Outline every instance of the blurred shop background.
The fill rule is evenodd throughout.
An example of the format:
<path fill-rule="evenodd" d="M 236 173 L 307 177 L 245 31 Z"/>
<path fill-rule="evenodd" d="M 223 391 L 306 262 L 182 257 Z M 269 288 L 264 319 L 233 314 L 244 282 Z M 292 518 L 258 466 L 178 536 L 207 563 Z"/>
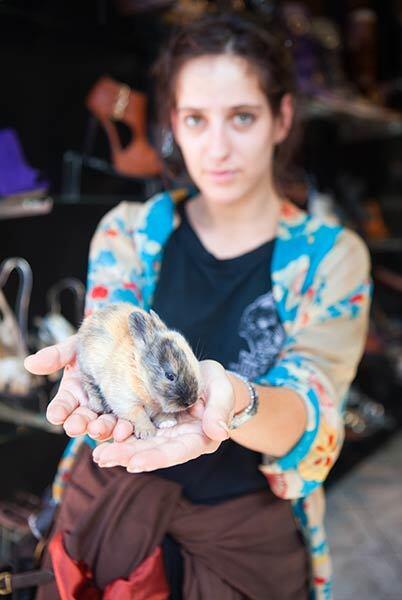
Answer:
<path fill-rule="evenodd" d="M 0 0 L 0 501 L 0 563 L 8 558 L 27 525 L 24 516 L 36 508 L 53 476 L 67 437 L 44 420 L 45 407 L 57 388 L 58 377 L 32 378 L 21 367 L 24 355 L 72 334 L 82 318 L 89 241 L 100 218 L 121 200 L 144 200 L 154 193 L 173 185 L 158 157 L 160 134 L 156 128 L 150 67 L 159 50 L 177 25 L 212 9 L 245 8 L 261 15 L 261 21 L 281 23 L 295 59 L 303 135 L 294 165 L 285 182 L 287 196 L 311 213 L 332 218 L 358 231 L 370 248 L 375 287 L 369 336 L 362 361 L 345 406 L 346 441 L 341 455 L 326 484 L 330 493 L 337 493 L 364 462 L 390 446 L 401 433 L 402 415 L 402 0 L 308 0 L 296 2 L 269 0 L 95 0 L 59 2 L 48 0 Z M 168 147 L 160 150 L 171 161 Z M 372 597 L 355 592 L 354 598 Z"/>

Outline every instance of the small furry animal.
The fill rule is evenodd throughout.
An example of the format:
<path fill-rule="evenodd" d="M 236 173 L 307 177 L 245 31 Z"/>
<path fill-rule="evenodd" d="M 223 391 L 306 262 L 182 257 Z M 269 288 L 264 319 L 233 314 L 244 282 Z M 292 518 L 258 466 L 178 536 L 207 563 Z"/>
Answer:
<path fill-rule="evenodd" d="M 145 439 L 155 434 L 156 428 L 169 427 L 177 423 L 175 413 L 186 409 L 195 403 L 200 394 L 200 373 L 199 364 L 188 343 L 181 334 L 168 328 L 154 311 L 147 312 L 129 303 L 116 303 L 100 309 L 85 318 L 78 332 L 78 346 L 77 357 L 82 375 L 82 381 L 89 399 L 89 408 L 99 413 L 112 413 L 121 418 L 131 421 L 134 426 L 134 435 L 138 438 Z"/>

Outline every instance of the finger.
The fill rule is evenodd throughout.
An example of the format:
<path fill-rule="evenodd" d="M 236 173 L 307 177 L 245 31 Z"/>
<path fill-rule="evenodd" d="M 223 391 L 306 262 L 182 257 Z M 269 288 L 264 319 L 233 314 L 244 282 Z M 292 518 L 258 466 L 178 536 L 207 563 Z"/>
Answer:
<path fill-rule="evenodd" d="M 188 409 L 188 413 L 193 417 L 195 418 L 202 419 L 205 409 L 205 404 L 202 400 L 198 400 L 195 404 Z"/>
<path fill-rule="evenodd" d="M 54 425 L 63 424 L 66 419 L 79 405 L 83 406 L 87 404 L 87 398 L 80 381 L 79 372 L 78 368 L 66 365 L 58 390 L 55 396 L 49 404 L 47 408 L 47 419 Z"/>
<path fill-rule="evenodd" d="M 88 408 L 79 406 L 78 408 L 74 410 L 72 414 L 66 418 L 63 426 L 66 433 L 71 437 L 86 434 L 89 423 L 97 418 L 97 414 L 92 411 Z"/>
<path fill-rule="evenodd" d="M 103 467 L 107 467 L 119 465 L 126 466 L 129 459 L 138 452 L 164 443 L 163 439 L 155 437 L 144 440 L 137 439 L 133 436 L 132 436 L 123 442 L 109 442 L 98 445 L 93 452 L 93 460 Z"/>
<path fill-rule="evenodd" d="M 92 455 L 94 462 L 98 463 L 100 460 L 106 447 L 112 446 L 114 444 L 111 442 L 105 442 L 97 445 L 94 450 L 93 449 Z"/>
<path fill-rule="evenodd" d="M 132 423 L 127 420 L 119 419 L 113 431 L 113 437 L 116 442 L 120 442 L 125 440 L 130 437 L 133 433 L 133 427 Z"/>
<path fill-rule="evenodd" d="M 87 434 L 92 438 L 102 440 L 106 440 L 112 437 L 114 428 L 116 424 L 116 419 L 113 415 L 109 414 L 102 414 L 88 424 Z"/>
<path fill-rule="evenodd" d="M 76 334 L 68 338 L 64 341 L 58 344 L 50 346 L 40 350 L 36 353 L 25 358 L 24 363 L 25 368 L 33 374 L 42 375 L 50 374 L 57 371 L 65 366 L 74 359 L 76 352 Z"/>
<path fill-rule="evenodd" d="M 135 449 L 125 442 L 119 443 L 107 443 L 97 447 L 92 454 L 95 461 L 101 467 L 121 466 L 126 467 L 130 459 L 134 455 Z"/>
<path fill-rule="evenodd" d="M 168 448 L 164 446 L 160 448 L 153 448 L 134 454 L 128 462 L 126 466 L 128 472 L 136 473 L 141 472 L 146 472 L 162 468 L 174 466 L 185 462 L 194 458 L 192 453 L 189 455 L 181 440 L 170 440 Z"/>
<path fill-rule="evenodd" d="M 233 387 L 228 379 L 223 377 L 210 382 L 208 389 L 206 405 L 203 417 L 203 430 L 208 437 L 214 440 L 223 441 L 229 437 L 229 431 L 228 424 L 230 421 L 233 411 L 234 398 L 233 395 Z"/>
<path fill-rule="evenodd" d="M 146 471 L 146 472 L 177 465 L 193 459 L 205 453 L 215 451 L 219 444 L 209 439 L 205 436 L 197 434 L 189 434 L 169 439 L 159 446 L 138 452 L 134 454 L 127 464 L 127 471 L 135 473 Z"/>

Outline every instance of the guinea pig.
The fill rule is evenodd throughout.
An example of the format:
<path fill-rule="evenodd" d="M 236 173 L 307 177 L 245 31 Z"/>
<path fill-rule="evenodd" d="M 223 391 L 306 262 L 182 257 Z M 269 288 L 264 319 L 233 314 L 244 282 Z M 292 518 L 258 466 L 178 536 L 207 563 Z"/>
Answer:
<path fill-rule="evenodd" d="M 199 363 L 183 335 L 167 326 L 154 311 L 148 312 L 129 303 L 117 303 L 101 308 L 85 318 L 78 332 L 77 360 L 82 374 L 82 382 L 88 397 L 88 407 L 98 413 L 114 413 L 117 417 L 129 420 L 134 425 L 134 435 L 138 438 L 145 439 L 155 434 L 157 428 L 168 427 L 177 424 L 175 414 L 192 406 L 201 394 Z"/>

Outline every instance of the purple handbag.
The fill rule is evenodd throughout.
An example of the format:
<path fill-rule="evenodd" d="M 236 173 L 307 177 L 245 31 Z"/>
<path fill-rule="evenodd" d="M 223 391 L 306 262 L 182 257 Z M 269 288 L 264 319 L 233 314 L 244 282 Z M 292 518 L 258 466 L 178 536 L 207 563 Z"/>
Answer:
<path fill-rule="evenodd" d="M 46 190 L 48 186 L 47 182 L 38 179 L 39 171 L 31 167 L 26 161 L 18 135 L 13 129 L 4 129 L 0 131 L 0 196 L 9 196 L 28 192 Z"/>

